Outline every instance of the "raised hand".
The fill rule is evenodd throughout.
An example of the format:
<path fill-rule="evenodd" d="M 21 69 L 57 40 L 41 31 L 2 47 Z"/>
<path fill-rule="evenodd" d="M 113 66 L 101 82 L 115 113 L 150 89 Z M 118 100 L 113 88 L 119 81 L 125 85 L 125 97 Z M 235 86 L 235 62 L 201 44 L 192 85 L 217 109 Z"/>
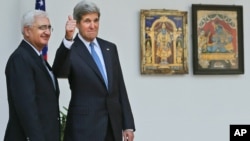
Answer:
<path fill-rule="evenodd" d="M 76 20 L 74 20 L 72 16 L 68 16 L 68 19 L 66 23 L 65 30 L 66 30 L 65 37 L 67 40 L 73 40 L 73 38 L 76 26 Z"/>

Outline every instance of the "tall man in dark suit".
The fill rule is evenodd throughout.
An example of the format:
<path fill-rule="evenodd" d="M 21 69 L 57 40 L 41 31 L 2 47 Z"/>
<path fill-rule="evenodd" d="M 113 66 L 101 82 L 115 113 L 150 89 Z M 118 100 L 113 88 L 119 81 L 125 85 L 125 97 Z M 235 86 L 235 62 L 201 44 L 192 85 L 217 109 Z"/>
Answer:
<path fill-rule="evenodd" d="M 98 7 L 93 3 L 85 1 L 80 1 L 74 8 L 73 16 L 74 16 L 75 21 L 70 15 L 66 24 L 66 34 L 64 39 L 57 51 L 53 66 L 53 70 L 58 77 L 68 77 L 69 82 L 72 94 L 69 106 L 65 133 L 64 134 L 64 141 L 121 141 L 122 137 L 126 141 L 133 141 L 135 128 L 133 116 L 125 86 L 117 50 L 116 45 L 110 42 L 97 37 L 99 26 L 100 12 Z M 74 39 L 72 38 L 76 27 L 78 28 L 79 32 Z"/>
<path fill-rule="evenodd" d="M 25 13 L 21 21 L 23 39 L 18 47 L 11 55 L 7 63 L 5 72 L 6 76 L 7 87 L 9 108 L 9 119 L 4 139 L 4 141 L 60 141 L 60 129 L 59 106 L 58 100 L 59 94 L 59 90 L 57 80 L 54 76 L 48 63 L 40 57 L 43 47 L 48 44 L 52 29 L 50 23 L 48 16 L 44 11 L 35 10 Z"/>

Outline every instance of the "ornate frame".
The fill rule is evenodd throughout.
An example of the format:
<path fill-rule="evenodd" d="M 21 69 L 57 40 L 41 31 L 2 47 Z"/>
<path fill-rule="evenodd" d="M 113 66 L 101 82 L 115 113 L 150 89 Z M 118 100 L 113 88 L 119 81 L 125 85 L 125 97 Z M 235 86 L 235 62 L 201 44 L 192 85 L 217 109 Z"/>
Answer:
<path fill-rule="evenodd" d="M 174 10 L 158 9 L 154 9 L 148 10 L 142 9 L 140 12 L 140 18 L 141 22 L 140 26 L 140 46 L 141 52 L 140 50 L 141 56 L 140 60 L 141 66 L 141 74 L 188 74 L 187 51 L 187 12 Z"/>

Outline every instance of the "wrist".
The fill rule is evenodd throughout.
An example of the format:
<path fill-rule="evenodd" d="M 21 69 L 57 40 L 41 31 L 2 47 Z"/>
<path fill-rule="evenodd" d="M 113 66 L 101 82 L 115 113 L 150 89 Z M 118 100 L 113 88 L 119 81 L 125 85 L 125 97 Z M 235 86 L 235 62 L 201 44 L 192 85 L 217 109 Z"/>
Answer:
<path fill-rule="evenodd" d="M 73 41 L 73 38 L 70 38 L 65 36 L 65 39 L 68 41 Z"/>
<path fill-rule="evenodd" d="M 134 130 L 132 129 L 126 129 L 123 131 L 129 131 L 134 132 Z"/>

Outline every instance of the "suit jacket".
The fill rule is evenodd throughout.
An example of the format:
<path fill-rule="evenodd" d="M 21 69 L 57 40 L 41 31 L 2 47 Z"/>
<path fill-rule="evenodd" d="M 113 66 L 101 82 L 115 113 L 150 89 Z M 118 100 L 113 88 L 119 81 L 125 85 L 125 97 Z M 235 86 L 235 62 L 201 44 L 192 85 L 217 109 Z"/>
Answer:
<path fill-rule="evenodd" d="M 82 41 L 76 36 L 70 50 L 65 47 L 63 43 L 58 48 L 53 66 L 53 70 L 58 77 L 68 77 L 70 88 L 72 93 L 68 111 L 67 123 L 65 133 L 65 141 L 104 141 L 105 137 L 109 118 L 113 130 L 116 141 L 122 141 L 122 129 L 135 129 L 134 121 L 130 105 L 125 86 L 116 46 L 112 43 L 99 38 L 97 38 L 97 41 L 100 46 L 103 56 L 106 68 L 108 81 L 108 90 L 100 72 L 91 55 Z"/>
<path fill-rule="evenodd" d="M 4 141 L 24 141 L 28 140 L 33 141 L 60 141 L 60 129 L 59 106 L 58 100 L 59 94 L 59 90 L 57 80 L 56 78 L 54 79 L 56 84 L 56 90 L 53 84 L 52 80 L 48 72 L 42 62 L 41 59 L 30 45 L 26 42 L 22 41 L 17 49 L 13 53 L 10 57 L 7 63 L 5 72 L 6 76 L 7 87 L 9 107 L 9 119 L 4 139 Z M 47 66 L 50 70 L 51 68 L 47 62 Z"/>

